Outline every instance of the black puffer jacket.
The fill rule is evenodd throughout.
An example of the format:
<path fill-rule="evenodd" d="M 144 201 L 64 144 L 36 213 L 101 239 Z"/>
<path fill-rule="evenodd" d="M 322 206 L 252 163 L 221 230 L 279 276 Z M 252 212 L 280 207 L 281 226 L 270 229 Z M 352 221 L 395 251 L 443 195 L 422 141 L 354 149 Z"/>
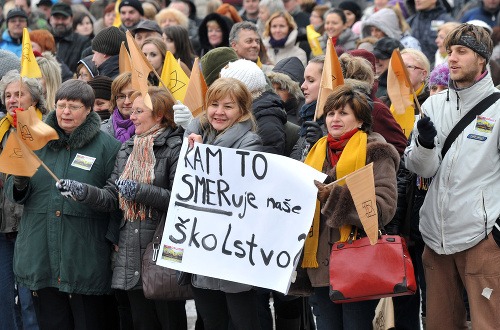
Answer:
<path fill-rule="evenodd" d="M 278 95 L 271 91 L 266 91 L 261 95 L 252 101 L 252 110 L 257 122 L 258 131 L 257 132 L 262 141 L 263 147 L 262 151 L 280 155 L 284 155 L 286 139 L 284 126 L 287 121 L 287 116 L 282 102 Z"/>
<path fill-rule="evenodd" d="M 151 240 L 162 216 L 168 209 L 169 201 L 182 141 L 183 130 L 167 128 L 154 142 L 154 151 L 156 159 L 154 185 L 139 184 L 136 195 L 135 202 L 144 204 L 151 207 L 151 216 L 142 221 L 138 219 L 132 222 L 122 218 L 119 227 L 119 251 L 114 254 L 115 261 L 113 268 L 112 287 L 117 289 L 128 290 L 142 287 L 141 272 L 142 256 L 147 245 Z M 118 209 L 118 195 L 115 181 L 122 173 L 134 145 L 134 137 L 123 144 L 117 155 L 114 170 L 105 187 L 101 189 L 89 186 L 87 195 L 83 203 L 91 205 L 96 208 L 109 211 Z"/>

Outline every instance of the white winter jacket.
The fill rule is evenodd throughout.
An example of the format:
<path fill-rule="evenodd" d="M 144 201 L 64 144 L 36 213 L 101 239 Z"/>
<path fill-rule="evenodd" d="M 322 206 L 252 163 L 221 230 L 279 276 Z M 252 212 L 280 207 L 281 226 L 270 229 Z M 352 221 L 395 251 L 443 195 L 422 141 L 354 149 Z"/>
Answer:
<path fill-rule="evenodd" d="M 434 177 L 420 212 L 420 230 L 425 243 L 438 254 L 453 254 L 471 248 L 487 237 L 500 213 L 500 100 L 491 106 L 466 127 L 451 146 L 443 160 L 441 158 L 441 150 L 447 136 L 460 119 L 480 101 L 496 91 L 489 73 L 471 87 L 458 91 L 452 88 L 429 98 L 421 107 L 425 115 L 430 117 L 437 130 L 436 147 L 429 149 L 421 146 L 417 141 L 418 131 L 415 127 L 411 144 L 405 151 L 405 164 L 409 170 L 427 178 Z"/>

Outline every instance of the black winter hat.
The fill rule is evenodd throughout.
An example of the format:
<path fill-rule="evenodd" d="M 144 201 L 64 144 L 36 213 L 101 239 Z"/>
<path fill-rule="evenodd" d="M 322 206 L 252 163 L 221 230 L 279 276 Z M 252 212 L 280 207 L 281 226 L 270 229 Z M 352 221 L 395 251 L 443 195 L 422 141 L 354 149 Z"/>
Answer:
<path fill-rule="evenodd" d="M 63 2 L 58 2 L 52 6 L 51 11 L 51 16 L 58 14 L 68 17 L 73 16 L 73 13 L 71 7 L 67 4 Z"/>
<path fill-rule="evenodd" d="M 116 27 L 112 26 L 102 30 L 96 35 L 92 41 L 92 50 L 98 52 L 111 56 L 115 55 L 119 55 L 120 49 L 122 42 L 126 42 L 126 34 Z"/>
<path fill-rule="evenodd" d="M 141 15 L 142 16 L 144 16 L 144 10 L 140 1 L 136 0 L 125 0 L 121 2 L 119 6 L 119 11 L 122 7 L 126 6 L 130 6 L 136 9 Z"/>
<path fill-rule="evenodd" d="M 343 10 L 347 10 L 351 12 L 355 15 L 356 19 L 356 21 L 359 21 L 361 19 L 362 15 L 362 10 L 361 8 L 356 2 L 352 1 L 344 1 L 339 4 L 338 7 Z"/>
<path fill-rule="evenodd" d="M 88 82 L 89 85 L 93 88 L 96 100 L 98 98 L 106 100 L 110 100 L 111 98 L 111 87 L 113 80 L 110 78 L 106 76 L 96 76 L 96 77 Z"/>
<path fill-rule="evenodd" d="M 304 72 L 305 68 L 301 61 L 296 57 L 289 57 L 283 59 L 278 62 L 272 70 L 274 72 L 284 73 L 290 77 L 293 81 L 297 82 L 301 87 L 304 82 Z"/>
<path fill-rule="evenodd" d="M 17 17 L 21 17 L 27 20 L 28 18 L 27 14 L 21 9 L 19 8 L 13 8 L 15 9 L 11 9 L 8 13 L 6 19 L 7 23 L 11 18 Z"/>
<path fill-rule="evenodd" d="M 403 51 L 404 47 L 401 43 L 401 42 L 395 39 L 387 37 L 385 37 L 380 39 L 374 44 L 374 48 L 373 53 L 377 59 L 382 60 L 391 58 L 392 54 L 392 53 L 395 49 L 400 48 L 398 49 Z"/>

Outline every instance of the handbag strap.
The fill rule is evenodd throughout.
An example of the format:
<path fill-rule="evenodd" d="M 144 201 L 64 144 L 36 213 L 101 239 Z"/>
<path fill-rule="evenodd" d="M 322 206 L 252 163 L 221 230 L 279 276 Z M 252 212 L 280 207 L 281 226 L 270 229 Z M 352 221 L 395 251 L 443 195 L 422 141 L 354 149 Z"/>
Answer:
<path fill-rule="evenodd" d="M 485 98 L 477 104 L 463 117 L 460 120 L 453 128 L 450 133 L 447 137 L 444 143 L 441 153 L 443 159 L 451 146 L 458 136 L 474 119 L 478 115 L 482 113 L 499 99 L 500 99 L 500 93 L 496 92 L 491 94 Z"/>
<path fill-rule="evenodd" d="M 166 213 L 164 213 L 154 233 L 153 240 L 154 241 L 156 237 L 159 237 L 161 242 L 161 240 L 163 235 L 166 218 Z"/>

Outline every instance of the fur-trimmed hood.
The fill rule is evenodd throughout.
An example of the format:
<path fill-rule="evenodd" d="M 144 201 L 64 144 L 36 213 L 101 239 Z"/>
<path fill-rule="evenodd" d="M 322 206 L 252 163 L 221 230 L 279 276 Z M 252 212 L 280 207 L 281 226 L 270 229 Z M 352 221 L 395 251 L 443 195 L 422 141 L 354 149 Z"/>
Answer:
<path fill-rule="evenodd" d="M 267 75 L 269 79 L 273 85 L 275 83 L 281 86 L 281 89 L 283 89 L 287 91 L 296 99 L 304 98 L 303 93 L 299 85 L 296 81 L 294 81 L 287 75 L 283 73 L 279 72 L 274 72 L 272 71 L 267 73 Z"/>
<path fill-rule="evenodd" d="M 79 149 L 91 142 L 94 137 L 99 134 L 100 130 L 101 122 L 99 115 L 95 112 L 91 111 L 84 122 L 79 126 L 68 136 L 60 127 L 57 122 L 56 111 L 52 111 L 47 116 L 45 122 L 56 130 L 59 136 L 59 140 L 52 140 L 47 143 L 48 147 L 54 150 L 59 150 L 68 147 L 71 149 Z"/>

